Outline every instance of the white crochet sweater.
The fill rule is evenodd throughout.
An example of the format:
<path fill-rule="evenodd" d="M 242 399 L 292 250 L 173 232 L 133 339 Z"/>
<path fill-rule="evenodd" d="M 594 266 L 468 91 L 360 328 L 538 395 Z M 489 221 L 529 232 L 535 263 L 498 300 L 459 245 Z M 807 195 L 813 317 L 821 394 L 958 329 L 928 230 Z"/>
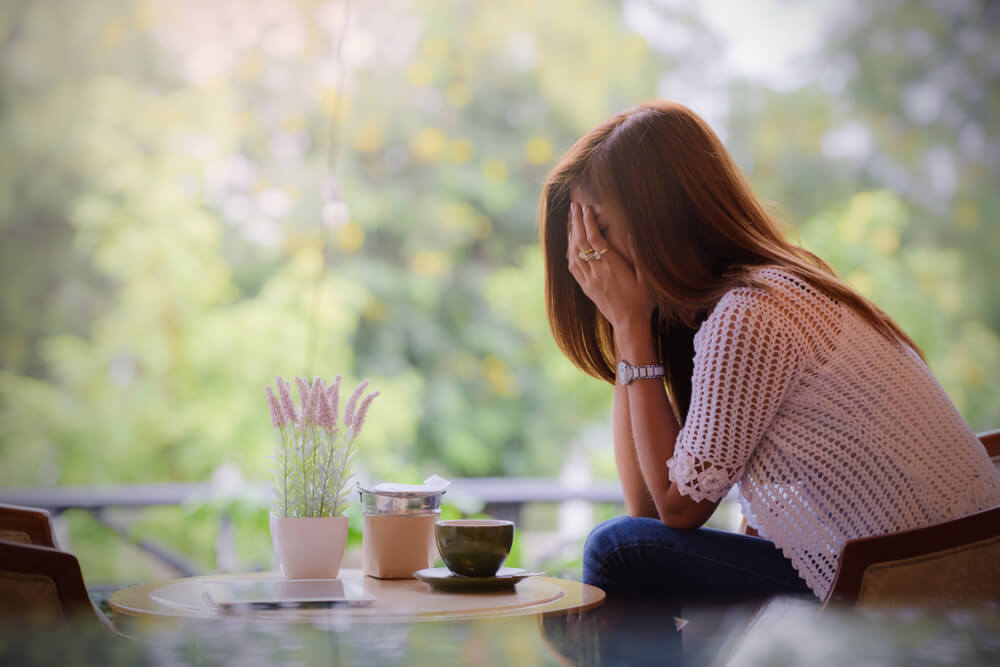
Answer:
<path fill-rule="evenodd" d="M 976 435 L 968 427 L 926 365 L 912 349 L 887 340 L 850 309 L 837 303 L 789 272 L 776 268 L 761 268 L 756 274 L 770 289 L 739 288 L 726 292 L 694 337 L 695 354 L 690 408 L 668 464 L 671 482 L 693 500 L 719 500 L 738 481 L 742 508 L 749 524 L 779 547 L 818 598 L 825 599 L 833 582 L 845 540 L 921 527 L 1000 504 L 1000 477 Z"/>

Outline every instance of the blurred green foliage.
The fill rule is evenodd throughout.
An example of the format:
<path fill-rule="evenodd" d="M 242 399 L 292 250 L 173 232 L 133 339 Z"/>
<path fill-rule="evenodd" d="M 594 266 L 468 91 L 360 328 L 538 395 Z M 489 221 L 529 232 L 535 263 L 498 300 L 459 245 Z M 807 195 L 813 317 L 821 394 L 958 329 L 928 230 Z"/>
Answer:
<path fill-rule="evenodd" d="M 273 440 L 262 388 L 277 374 L 369 377 L 380 391 L 360 444 L 364 476 L 414 482 L 427 474 L 554 476 L 587 427 L 609 420 L 610 390 L 576 371 L 555 349 L 545 319 L 535 208 L 543 175 L 578 136 L 615 110 L 670 92 L 672 79 L 711 81 L 728 96 L 727 112 L 713 120 L 759 192 L 779 205 L 795 234 L 898 320 L 923 348 L 929 363 L 969 423 L 978 430 L 1000 425 L 1000 304 L 995 293 L 1000 242 L 996 173 L 1000 142 L 996 61 L 998 12 L 987 1 L 940 9 L 937 3 L 854 4 L 810 63 L 814 76 L 792 90 L 737 76 L 718 81 L 705 75 L 717 61 L 718 36 L 689 9 L 650 2 L 647 9 L 690 39 L 649 42 L 625 24 L 620 3 L 584 0 L 568 15 L 553 2 L 355 2 L 303 0 L 247 8 L 237 3 L 48 0 L 0 7 L 0 133 L 5 149 L 0 155 L 0 486 L 72 485 L 205 480 L 222 463 L 234 464 L 250 479 L 266 479 Z M 234 523 L 242 566 L 267 566 L 266 519 L 262 506 L 209 504 L 148 512 L 133 526 L 137 536 L 157 535 L 210 569 L 222 509 Z M 125 554 L 111 555 L 107 530 L 76 516 L 72 521 L 73 548 L 103 575 L 141 576 Z M 599 475 L 614 474 L 609 445 L 588 452 Z M 682 101 L 699 110 L 698 90 Z"/>

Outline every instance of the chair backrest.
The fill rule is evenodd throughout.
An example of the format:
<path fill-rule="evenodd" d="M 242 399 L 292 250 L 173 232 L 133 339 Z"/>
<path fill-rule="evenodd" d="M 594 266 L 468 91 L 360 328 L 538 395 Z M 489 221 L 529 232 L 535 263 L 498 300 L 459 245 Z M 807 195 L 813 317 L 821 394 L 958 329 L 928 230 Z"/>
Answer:
<path fill-rule="evenodd" d="M 0 540 L 30 544 L 53 548 L 58 548 L 54 536 L 50 514 L 46 510 L 5 504 L 0 504 Z"/>
<path fill-rule="evenodd" d="M 872 604 L 921 600 L 957 604 L 986 600 L 1000 600 L 1000 505 L 992 508 L 928 527 L 848 541 L 842 550 L 838 572 L 827 601 L 851 604 Z M 994 465 L 1000 469 L 1000 429 L 978 434 Z"/>
<path fill-rule="evenodd" d="M 928 527 L 848 541 L 842 550 L 839 570 L 828 599 L 832 602 L 848 604 L 875 604 L 925 601 L 948 605 L 958 605 L 1000 599 L 1000 505 L 992 508 Z"/>
<path fill-rule="evenodd" d="M 0 617 L 6 621 L 37 622 L 51 622 L 68 619 L 94 625 L 100 624 L 104 629 L 114 632 L 110 622 L 93 604 L 86 589 L 78 561 L 72 554 L 53 548 L 16 542 L 0 541 Z"/>

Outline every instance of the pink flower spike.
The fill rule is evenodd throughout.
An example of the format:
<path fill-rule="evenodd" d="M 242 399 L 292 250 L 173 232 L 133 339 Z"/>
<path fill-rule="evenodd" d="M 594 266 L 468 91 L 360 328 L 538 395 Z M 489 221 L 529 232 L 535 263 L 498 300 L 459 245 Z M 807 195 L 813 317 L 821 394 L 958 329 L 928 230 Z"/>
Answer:
<path fill-rule="evenodd" d="M 280 429 L 285 425 L 285 418 L 278 400 L 271 387 L 267 385 L 266 389 L 267 399 L 271 414 L 273 426 Z"/>
<path fill-rule="evenodd" d="M 298 421 L 298 417 L 290 391 L 288 383 L 280 376 L 276 376 L 276 382 L 278 389 L 285 423 L 294 423 Z"/>
<path fill-rule="evenodd" d="M 346 425 L 351 426 L 353 423 L 355 410 L 357 403 L 363 392 L 369 383 L 369 380 L 366 379 L 357 386 L 349 398 L 345 408 L 344 420 Z"/>
<path fill-rule="evenodd" d="M 299 393 L 301 409 L 302 411 L 302 421 L 304 422 L 308 420 L 309 391 L 309 384 L 307 378 L 298 375 L 295 380 Z"/>
<path fill-rule="evenodd" d="M 324 388 L 322 380 L 318 377 L 315 377 L 309 390 L 308 413 L 308 421 L 312 423 L 318 423 L 320 420 L 319 416 L 320 412 L 320 405 L 324 400 Z"/>
<path fill-rule="evenodd" d="M 374 391 L 366 396 L 361 403 L 359 410 L 358 408 L 357 416 L 352 427 L 355 438 L 359 435 L 364 425 L 370 405 L 373 401 L 381 393 L 378 391 Z"/>
<path fill-rule="evenodd" d="M 320 392 L 317 400 L 319 404 L 318 411 L 318 422 L 322 427 L 328 431 L 332 431 L 335 427 L 335 419 L 331 409 L 329 400 L 325 392 Z"/>
<path fill-rule="evenodd" d="M 327 390 L 327 398 L 329 402 L 332 415 L 332 427 L 335 427 L 337 422 L 339 411 L 339 391 L 342 379 L 341 375 L 337 374 L 332 385 Z"/>

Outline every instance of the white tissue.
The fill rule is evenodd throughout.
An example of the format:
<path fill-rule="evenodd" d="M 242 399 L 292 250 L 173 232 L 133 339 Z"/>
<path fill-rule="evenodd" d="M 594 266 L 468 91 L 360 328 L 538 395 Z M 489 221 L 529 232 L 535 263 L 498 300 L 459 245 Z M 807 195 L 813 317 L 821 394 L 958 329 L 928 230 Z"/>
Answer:
<path fill-rule="evenodd" d="M 397 483 L 381 482 L 375 485 L 371 490 L 375 492 L 432 492 L 443 491 L 450 485 L 450 481 L 444 479 L 436 475 L 433 475 L 424 480 L 423 484 L 401 484 Z"/>

